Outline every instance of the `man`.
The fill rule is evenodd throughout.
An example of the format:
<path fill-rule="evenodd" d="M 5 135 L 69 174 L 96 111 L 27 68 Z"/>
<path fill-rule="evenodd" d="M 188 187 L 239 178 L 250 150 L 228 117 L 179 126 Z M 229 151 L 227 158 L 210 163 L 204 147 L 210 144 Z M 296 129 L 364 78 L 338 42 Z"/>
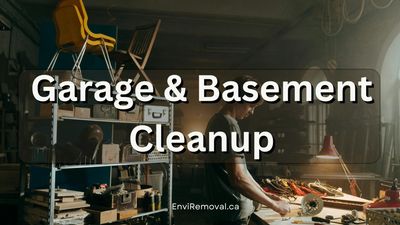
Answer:
<path fill-rule="evenodd" d="M 230 139 L 228 137 L 227 153 L 208 153 L 205 168 L 205 173 L 206 177 L 205 181 L 209 204 L 233 206 L 232 208 L 210 211 L 214 225 L 247 225 L 249 221 L 250 216 L 254 211 L 253 201 L 258 202 L 271 208 L 283 216 L 289 212 L 289 204 L 275 196 L 267 194 L 253 178 L 247 169 L 244 153 L 235 153 L 230 148 Z M 221 110 L 212 117 L 209 122 L 205 133 L 223 131 L 230 137 L 231 132 L 237 132 L 241 144 L 241 131 L 237 121 L 252 115 L 255 109 L 260 104 L 239 103 L 226 103 Z M 245 94 L 241 87 L 247 81 L 255 81 L 255 79 L 249 76 L 243 76 L 235 79 L 239 86 L 240 90 L 239 92 L 241 97 Z M 216 141 L 215 146 L 215 151 L 221 151 L 221 144 Z"/>

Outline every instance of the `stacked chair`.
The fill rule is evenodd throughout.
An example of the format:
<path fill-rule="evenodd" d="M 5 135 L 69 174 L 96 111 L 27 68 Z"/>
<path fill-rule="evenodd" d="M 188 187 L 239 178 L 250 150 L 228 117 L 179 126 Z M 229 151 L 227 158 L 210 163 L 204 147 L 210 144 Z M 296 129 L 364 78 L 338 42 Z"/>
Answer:
<path fill-rule="evenodd" d="M 115 75 L 116 80 L 120 79 L 122 73 L 125 68 L 128 64 L 133 64 L 136 69 L 137 67 L 138 72 L 133 80 L 136 82 L 139 78 L 141 74 L 147 81 L 151 82 L 148 76 L 144 70 L 147 63 L 157 35 L 160 27 L 161 20 L 158 20 L 156 23 L 148 25 L 137 27 L 136 28 L 133 34 L 131 41 L 127 50 L 116 50 L 113 55 L 116 60 L 118 69 Z M 156 94 L 159 96 L 157 89 L 155 89 Z"/>
<path fill-rule="evenodd" d="M 88 25 L 88 15 L 82 0 L 60 0 L 54 12 L 54 20 L 56 28 L 56 41 L 57 49 L 46 71 L 52 71 L 56 63 L 60 53 L 71 53 L 74 61 L 74 65 L 72 69 L 73 78 L 85 80 L 82 75 L 80 66 L 85 53 L 91 53 L 96 55 L 100 55 L 104 58 L 111 81 L 113 85 L 120 80 L 121 74 L 128 63 L 132 64 L 137 68 L 138 72 L 134 77 L 134 81 L 138 80 L 141 74 L 147 81 L 151 82 L 144 70 L 154 44 L 160 25 L 160 20 L 153 24 L 136 28 L 129 46 L 127 50 L 120 50 L 114 51 L 117 43 L 115 38 L 102 34 L 92 32 Z M 111 51 L 117 63 L 118 72 L 115 72 L 110 58 Z M 157 89 L 155 94 L 159 95 Z"/>

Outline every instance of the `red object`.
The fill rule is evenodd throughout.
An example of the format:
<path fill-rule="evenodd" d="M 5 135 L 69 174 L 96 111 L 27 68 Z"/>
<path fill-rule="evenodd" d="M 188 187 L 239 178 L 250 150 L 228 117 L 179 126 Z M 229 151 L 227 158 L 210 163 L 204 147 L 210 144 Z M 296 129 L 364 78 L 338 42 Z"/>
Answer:
<path fill-rule="evenodd" d="M 104 188 L 104 189 L 108 187 L 108 185 L 106 184 L 100 184 L 99 188 L 100 186 L 100 188 Z"/>
<path fill-rule="evenodd" d="M 309 188 L 303 186 L 299 186 L 300 189 L 306 193 L 311 193 L 320 197 L 323 196 L 327 195 L 326 194 L 319 192 L 315 190 L 313 190 Z"/>
<path fill-rule="evenodd" d="M 333 137 L 328 135 L 327 134 L 324 138 L 324 142 L 323 147 L 319 153 L 318 152 L 317 158 L 328 159 L 339 159 L 339 155 L 338 154 L 335 146 L 333 143 Z"/>
<path fill-rule="evenodd" d="M 263 187 L 263 189 L 265 192 L 272 193 L 278 193 L 276 191 L 268 187 Z"/>
<path fill-rule="evenodd" d="M 350 186 L 349 184 L 350 191 L 353 196 L 358 196 L 357 189 L 356 190 L 357 184 L 355 179 L 351 179 L 350 182 Z"/>
<path fill-rule="evenodd" d="M 400 195 L 400 191 L 397 187 L 397 179 L 394 179 L 392 188 L 386 191 L 385 194 L 385 198 L 379 201 L 377 201 L 368 205 L 368 208 L 375 209 L 379 209 L 396 208 L 400 208 L 400 201 L 399 197 Z"/>
<path fill-rule="evenodd" d="M 293 183 L 295 182 L 289 182 L 289 185 L 292 190 L 295 194 L 296 195 L 300 196 L 304 196 L 306 193 L 300 189 L 300 188 L 296 186 L 297 185 Z"/>

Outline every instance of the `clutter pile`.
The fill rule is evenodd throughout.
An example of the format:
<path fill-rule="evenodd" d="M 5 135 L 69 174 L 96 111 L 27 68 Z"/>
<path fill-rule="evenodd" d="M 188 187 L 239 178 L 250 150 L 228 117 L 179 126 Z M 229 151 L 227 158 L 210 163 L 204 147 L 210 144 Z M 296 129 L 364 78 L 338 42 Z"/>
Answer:
<path fill-rule="evenodd" d="M 324 184 L 318 181 L 307 183 L 300 181 L 292 179 L 288 179 L 277 177 L 271 179 L 267 178 L 261 180 L 261 185 L 265 191 L 279 195 L 283 197 L 289 198 L 293 198 L 296 196 L 303 196 L 310 193 L 320 197 L 325 196 L 336 196 L 336 197 L 344 195 L 341 188 L 339 188 L 326 184 Z"/>
<path fill-rule="evenodd" d="M 90 206 L 84 199 L 84 192 L 82 192 L 64 189 L 56 189 L 55 192 L 55 198 L 54 207 L 55 211 L 54 216 L 54 225 L 68 225 L 72 224 L 77 225 L 84 224 L 85 218 L 90 214 L 83 210 L 83 209 Z M 39 224 L 43 221 L 47 223 L 48 213 L 49 196 L 48 189 L 35 189 L 30 196 L 25 198 L 25 200 L 27 203 L 24 207 L 24 219 L 26 223 L 31 225 L 35 224 Z"/>

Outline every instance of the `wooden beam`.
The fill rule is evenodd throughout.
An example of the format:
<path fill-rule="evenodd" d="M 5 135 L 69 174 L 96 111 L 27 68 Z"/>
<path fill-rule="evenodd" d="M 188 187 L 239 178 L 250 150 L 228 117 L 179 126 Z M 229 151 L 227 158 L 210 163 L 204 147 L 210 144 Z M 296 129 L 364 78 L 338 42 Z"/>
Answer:
<path fill-rule="evenodd" d="M 39 36 L 39 30 L 37 26 L 33 21 L 27 14 L 20 6 L 16 1 L 10 0 L 0 0 L 0 15 L 7 19 L 10 24 L 12 30 L 14 26 L 19 28 L 34 44 L 38 45 L 40 37 Z"/>

